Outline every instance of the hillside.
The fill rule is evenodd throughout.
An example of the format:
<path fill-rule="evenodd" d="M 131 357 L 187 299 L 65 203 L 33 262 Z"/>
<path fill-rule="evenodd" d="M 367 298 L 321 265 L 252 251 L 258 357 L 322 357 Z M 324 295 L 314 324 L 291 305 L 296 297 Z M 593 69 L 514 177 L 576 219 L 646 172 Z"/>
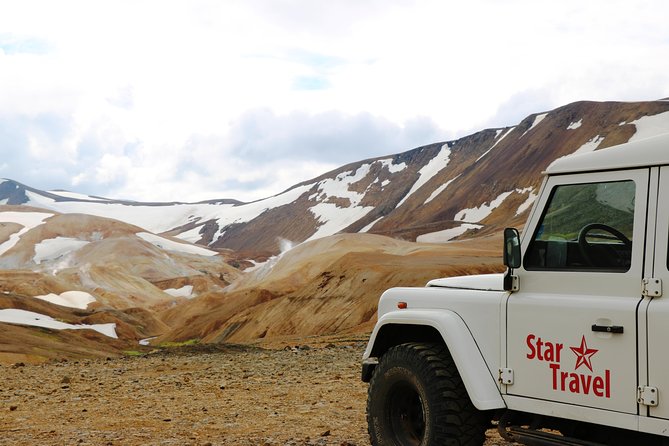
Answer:
<path fill-rule="evenodd" d="M 500 252 L 501 240 L 498 235 L 448 244 L 418 244 L 370 234 L 342 234 L 303 243 L 258 269 L 246 274 L 228 287 L 223 294 L 212 293 L 161 313 L 161 318 L 174 329 L 160 339 L 181 341 L 192 339 L 200 339 L 206 342 L 242 342 L 265 338 L 277 338 L 298 334 L 304 336 L 329 334 L 343 332 L 370 332 L 376 320 L 376 306 L 379 296 L 385 289 L 395 286 L 422 286 L 432 278 L 467 274 L 497 272 L 502 271 Z"/>
<path fill-rule="evenodd" d="M 224 254 L 149 233 L 141 228 L 115 220 L 80 214 L 60 214 L 50 211 L 23 206 L 0 205 L 0 323 L 0 363 L 21 359 L 29 362 L 47 358 L 61 358 L 118 354 L 137 345 L 140 340 L 166 332 L 170 328 L 156 316 L 159 311 L 196 297 L 200 293 L 221 291 L 241 273 L 229 265 Z"/>

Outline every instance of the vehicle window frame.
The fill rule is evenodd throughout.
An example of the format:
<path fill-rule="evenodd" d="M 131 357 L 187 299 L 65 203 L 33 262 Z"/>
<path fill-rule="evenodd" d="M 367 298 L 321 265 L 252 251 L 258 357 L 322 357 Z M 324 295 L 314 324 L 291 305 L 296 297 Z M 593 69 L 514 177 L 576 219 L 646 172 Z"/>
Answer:
<path fill-rule="evenodd" d="M 588 181 L 569 183 L 561 183 L 553 185 L 538 220 L 523 256 L 523 267 L 526 271 L 549 272 L 571 272 L 594 273 L 610 273 L 623 274 L 627 273 L 632 269 L 634 240 L 634 222 L 638 204 L 635 199 L 632 215 L 631 242 L 629 264 L 626 269 L 614 267 L 600 267 L 587 265 L 558 267 L 554 266 L 542 266 L 528 263 L 532 257 L 531 254 L 537 240 L 538 233 L 542 228 L 545 219 L 550 209 L 552 203 L 559 188 L 567 186 L 584 186 L 610 183 L 633 183 L 634 187 L 633 192 L 633 197 L 636 198 L 639 186 L 634 178 L 620 178 L 615 179 L 596 181 Z M 667 265 L 669 269 L 669 255 L 667 258 Z M 570 242 L 570 240 L 565 240 L 565 242 Z"/>

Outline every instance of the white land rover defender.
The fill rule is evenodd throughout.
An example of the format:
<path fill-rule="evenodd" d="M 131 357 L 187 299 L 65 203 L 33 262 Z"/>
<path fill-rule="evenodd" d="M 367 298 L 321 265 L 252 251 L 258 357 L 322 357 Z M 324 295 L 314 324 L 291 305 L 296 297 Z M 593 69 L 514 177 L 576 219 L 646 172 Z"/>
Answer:
<path fill-rule="evenodd" d="M 669 445 L 669 297 L 661 284 L 669 282 L 669 134 L 602 150 L 558 159 L 549 167 L 538 197 L 521 237 L 515 229 L 505 229 L 503 257 L 508 273 L 431 280 L 425 288 L 396 288 L 386 291 L 380 298 L 377 323 L 363 357 L 362 380 L 369 383 L 367 410 L 368 428 L 372 445 L 482 445 L 492 420 L 497 420 L 500 434 L 507 440 L 532 445 Z"/>

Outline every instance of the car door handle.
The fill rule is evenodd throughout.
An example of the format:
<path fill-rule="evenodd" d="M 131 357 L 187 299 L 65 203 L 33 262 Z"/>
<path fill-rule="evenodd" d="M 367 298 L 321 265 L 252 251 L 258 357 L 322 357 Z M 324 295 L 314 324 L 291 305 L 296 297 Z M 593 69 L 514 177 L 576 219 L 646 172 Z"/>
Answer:
<path fill-rule="evenodd" d="M 606 326 L 594 324 L 592 326 L 592 331 L 594 332 L 615 333 L 623 333 L 624 331 L 624 327 L 622 326 Z"/>

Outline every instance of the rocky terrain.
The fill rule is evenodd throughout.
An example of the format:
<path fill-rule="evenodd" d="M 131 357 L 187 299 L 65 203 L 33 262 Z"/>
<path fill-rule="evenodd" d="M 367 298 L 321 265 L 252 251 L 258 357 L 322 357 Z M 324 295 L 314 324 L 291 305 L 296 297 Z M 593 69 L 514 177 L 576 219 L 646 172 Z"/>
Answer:
<path fill-rule="evenodd" d="M 367 385 L 360 381 L 360 358 L 367 338 L 363 336 L 340 336 L 328 338 L 310 338 L 252 346 L 214 344 L 164 349 L 139 356 L 127 355 L 121 358 L 58 361 L 35 365 L 17 363 L 0 367 L 3 378 L 0 382 L 0 444 L 5 445 L 148 445 L 327 445 L 348 446 L 369 444 L 366 431 L 365 410 Z M 487 434 L 486 446 L 508 446 L 492 428 Z"/>

